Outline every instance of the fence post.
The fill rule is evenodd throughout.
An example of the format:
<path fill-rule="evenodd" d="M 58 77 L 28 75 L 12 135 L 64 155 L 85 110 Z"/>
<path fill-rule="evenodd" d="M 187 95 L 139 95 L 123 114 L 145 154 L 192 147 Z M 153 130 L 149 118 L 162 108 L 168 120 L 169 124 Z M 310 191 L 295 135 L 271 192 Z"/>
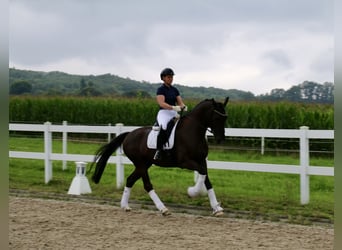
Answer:
<path fill-rule="evenodd" d="M 63 157 L 65 157 L 67 153 L 67 121 L 63 121 L 63 128 L 62 145 L 62 151 Z M 62 164 L 62 168 L 64 171 L 67 167 L 67 161 L 65 160 L 63 160 Z"/>
<path fill-rule="evenodd" d="M 264 137 L 261 137 L 261 154 L 264 155 L 265 139 Z"/>
<path fill-rule="evenodd" d="M 110 142 L 111 140 L 111 134 L 109 131 L 107 141 Z M 109 123 L 108 126 L 111 127 L 111 123 Z"/>
<path fill-rule="evenodd" d="M 116 181 L 117 189 L 121 189 L 123 187 L 124 183 L 124 167 L 122 161 L 122 150 L 120 146 L 116 151 Z M 116 131 L 116 135 L 117 137 L 121 133 L 123 125 L 122 123 L 117 123 L 116 125 L 117 133 Z"/>
<path fill-rule="evenodd" d="M 44 125 L 45 125 L 44 134 L 44 142 L 45 160 L 45 183 L 47 184 L 52 178 L 52 162 L 51 158 L 52 148 L 52 133 L 50 130 L 51 123 L 49 122 L 45 122 Z"/>
<path fill-rule="evenodd" d="M 310 189 L 308 170 L 309 164 L 309 140 L 307 136 L 307 132 L 309 128 L 309 127 L 305 126 L 301 126 L 300 128 L 301 132 L 300 139 L 300 195 L 301 203 L 302 205 L 307 204 L 309 203 Z"/>

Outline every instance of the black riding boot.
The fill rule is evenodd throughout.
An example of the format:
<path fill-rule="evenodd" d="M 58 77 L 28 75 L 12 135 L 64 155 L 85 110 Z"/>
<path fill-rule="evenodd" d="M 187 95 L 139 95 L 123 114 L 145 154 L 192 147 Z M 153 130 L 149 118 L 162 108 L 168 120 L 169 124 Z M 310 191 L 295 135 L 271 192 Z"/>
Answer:
<path fill-rule="evenodd" d="M 157 138 L 157 149 L 153 159 L 156 160 L 160 160 L 161 158 L 162 153 L 163 151 L 163 147 L 166 142 L 167 137 L 166 136 L 166 130 L 163 130 L 161 127 Z"/>

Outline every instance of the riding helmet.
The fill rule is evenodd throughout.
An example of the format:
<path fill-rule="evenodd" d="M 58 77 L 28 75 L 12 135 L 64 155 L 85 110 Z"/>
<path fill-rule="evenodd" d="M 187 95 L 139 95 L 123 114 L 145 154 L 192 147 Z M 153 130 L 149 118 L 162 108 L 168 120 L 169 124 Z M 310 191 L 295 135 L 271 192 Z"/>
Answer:
<path fill-rule="evenodd" d="M 165 70 L 164 68 L 160 74 L 160 77 L 161 79 L 165 76 L 171 75 L 172 77 L 174 75 L 174 71 L 170 68 L 165 68 Z"/>

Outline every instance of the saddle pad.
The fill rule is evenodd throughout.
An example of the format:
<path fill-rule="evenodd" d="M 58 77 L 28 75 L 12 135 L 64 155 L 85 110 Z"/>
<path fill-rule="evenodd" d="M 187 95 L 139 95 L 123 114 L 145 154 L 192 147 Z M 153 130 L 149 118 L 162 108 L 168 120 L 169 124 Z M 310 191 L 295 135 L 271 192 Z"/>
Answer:
<path fill-rule="evenodd" d="M 156 149 L 157 142 L 157 138 L 159 133 L 159 130 L 154 130 L 152 129 L 149 134 L 147 140 L 147 147 L 151 149 Z M 168 143 L 165 144 L 163 148 L 166 149 L 172 149 L 174 145 L 175 130 L 178 123 L 178 120 L 177 120 L 173 128 L 169 137 Z"/>

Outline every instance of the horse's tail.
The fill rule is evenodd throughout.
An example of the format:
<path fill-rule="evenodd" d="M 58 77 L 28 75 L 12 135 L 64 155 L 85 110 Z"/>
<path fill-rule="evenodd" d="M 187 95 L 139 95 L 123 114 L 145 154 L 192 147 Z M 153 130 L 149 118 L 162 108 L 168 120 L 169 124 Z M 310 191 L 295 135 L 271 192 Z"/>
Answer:
<path fill-rule="evenodd" d="M 125 132 L 116 137 L 107 144 L 103 145 L 96 153 L 93 163 L 91 164 L 90 171 L 92 167 L 96 162 L 96 167 L 91 179 L 94 183 L 98 184 L 100 180 L 106 165 L 109 158 L 120 146 L 123 142 L 129 132 Z"/>

